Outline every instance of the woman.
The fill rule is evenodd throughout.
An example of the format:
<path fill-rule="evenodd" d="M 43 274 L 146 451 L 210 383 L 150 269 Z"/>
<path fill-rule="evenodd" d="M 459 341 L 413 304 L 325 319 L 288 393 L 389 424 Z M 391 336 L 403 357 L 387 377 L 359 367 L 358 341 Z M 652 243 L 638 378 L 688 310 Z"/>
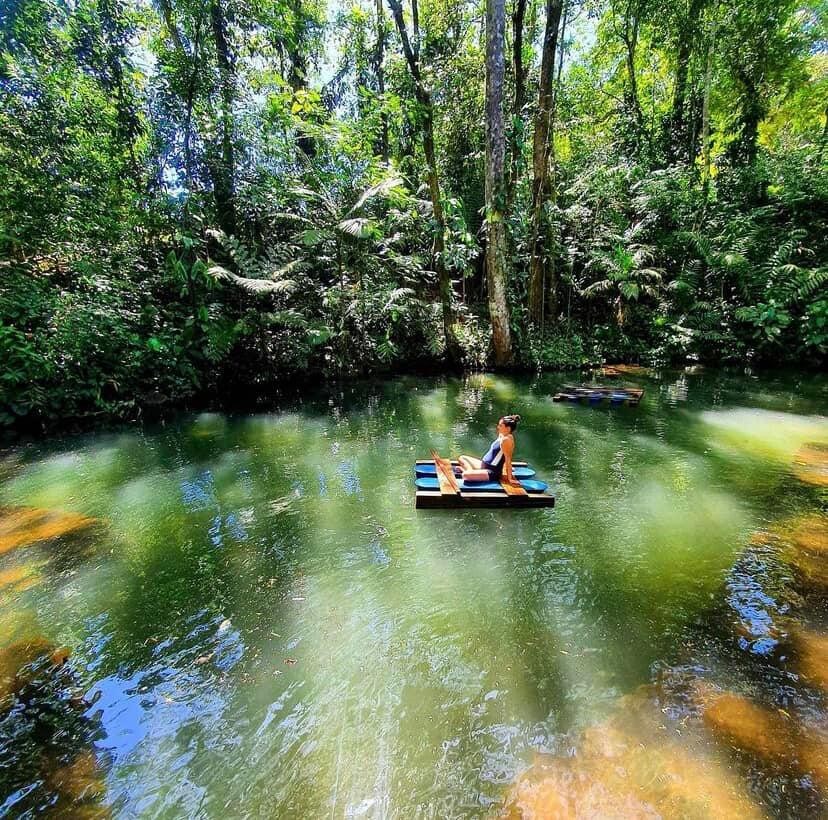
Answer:
<path fill-rule="evenodd" d="M 498 436 L 482 459 L 461 455 L 459 461 L 462 478 L 466 481 L 491 481 L 498 482 L 502 480 L 513 486 L 520 486 L 519 482 L 514 478 L 512 467 L 512 459 L 515 445 L 513 433 L 522 416 L 518 415 L 508 415 L 500 418 L 497 427 Z"/>

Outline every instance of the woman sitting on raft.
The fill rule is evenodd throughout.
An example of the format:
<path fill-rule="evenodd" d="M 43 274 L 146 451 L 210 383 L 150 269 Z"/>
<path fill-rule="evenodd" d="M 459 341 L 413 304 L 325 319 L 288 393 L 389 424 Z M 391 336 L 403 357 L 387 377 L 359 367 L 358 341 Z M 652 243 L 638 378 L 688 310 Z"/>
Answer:
<path fill-rule="evenodd" d="M 483 482 L 488 481 L 499 482 L 503 480 L 513 486 L 520 486 L 519 482 L 514 478 L 512 467 L 512 459 L 515 445 L 513 433 L 522 416 L 519 415 L 508 415 L 500 418 L 497 427 L 498 436 L 482 459 L 461 455 L 459 459 L 462 480 L 473 482 Z"/>

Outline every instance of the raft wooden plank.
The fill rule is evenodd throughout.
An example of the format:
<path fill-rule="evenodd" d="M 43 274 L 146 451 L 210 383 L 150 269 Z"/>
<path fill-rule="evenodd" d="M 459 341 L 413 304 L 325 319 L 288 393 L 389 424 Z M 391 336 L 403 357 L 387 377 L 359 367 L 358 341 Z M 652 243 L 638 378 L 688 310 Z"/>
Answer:
<path fill-rule="evenodd" d="M 437 470 L 436 471 L 441 494 L 446 495 L 457 495 L 460 491 L 458 483 L 454 475 L 451 462 L 449 460 L 441 458 L 434 450 L 432 453 Z"/>
<path fill-rule="evenodd" d="M 523 496 L 528 495 L 527 491 L 522 487 L 517 487 L 512 485 L 505 481 L 501 481 L 500 484 L 507 496 Z"/>
<path fill-rule="evenodd" d="M 434 459 L 415 459 L 415 465 L 432 464 L 434 463 Z M 514 461 L 511 463 L 515 466 L 528 466 L 528 462 L 522 461 Z M 451 458 L 450 462 L 453 466 L 457 466 L 460 463 L 456 460 Z M 446 459 L 447 461 L 450 459 Z"/>
<path fill-rule="evenodd" d="M 509 496 L 504 493 L 462 492 L 456 495 L 446 495 L 436 491 L 416 491 L 415 507 L 419 509 L 450 509 L 505 508 L 549 508 L 555 506 L 555 497 L 549 493 L 529 494 L 522 496 Z"/>

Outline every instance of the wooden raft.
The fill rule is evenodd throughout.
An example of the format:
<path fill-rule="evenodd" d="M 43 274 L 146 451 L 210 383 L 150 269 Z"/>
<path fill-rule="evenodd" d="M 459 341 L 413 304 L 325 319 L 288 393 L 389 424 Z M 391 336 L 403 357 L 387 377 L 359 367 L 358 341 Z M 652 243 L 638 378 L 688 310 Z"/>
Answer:
<path fill-rule="evenodd" d="M 608 400 L 612 403 L 626 404 L 630 406 L 637 406 L 640 402 L 645 390 L 637 388 L 624 388 L 604 385 L 580 386 L 566 385 L 561 392 L 557 393 L 553 396 L 553 401 L 558 402 L 567 401 L 574 402 L 587 401 L 593 403 L 598 403 Z"/>
<path fill-rule="evenodd" d="M 438 508 L 495 508 L 512 507 L 527 508 L 554 507 L 555 497 L 548 492 L 538 493 L 528 493 L 521 487 L 517 487 L 501 482 L 501 491 L 461 489 L 452 470 L 459 462 L 441 458 L 435 453 L 434 460 L 417 460 L 416 464 L 436 464 L 440 491 L 424 490 L 416 490 L 415 507 L 419 509 Z M 512 466 L 526 466 L 526 462 L 516 462 Z"/>

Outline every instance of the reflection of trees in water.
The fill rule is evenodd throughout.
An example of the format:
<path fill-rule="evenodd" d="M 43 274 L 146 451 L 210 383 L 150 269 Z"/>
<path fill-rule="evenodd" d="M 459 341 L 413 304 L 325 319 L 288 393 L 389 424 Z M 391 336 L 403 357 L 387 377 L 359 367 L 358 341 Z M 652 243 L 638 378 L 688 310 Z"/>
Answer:
<path fill-rule="evenodd" d="M 79 680 L 67 662 L 68 651 L 56 648 L 43 638 L 26 638 L 0 649 L 0 759 L 4 760 L 0 774 L 0 813 L 48 812 L 58 816 L 105 816 L 109 813 L 99 804 L 105 792 L 103 773 L 93 747 L 101 732 L 98 718 L 88 716 L 89 705 L 80 694 Z"/>

